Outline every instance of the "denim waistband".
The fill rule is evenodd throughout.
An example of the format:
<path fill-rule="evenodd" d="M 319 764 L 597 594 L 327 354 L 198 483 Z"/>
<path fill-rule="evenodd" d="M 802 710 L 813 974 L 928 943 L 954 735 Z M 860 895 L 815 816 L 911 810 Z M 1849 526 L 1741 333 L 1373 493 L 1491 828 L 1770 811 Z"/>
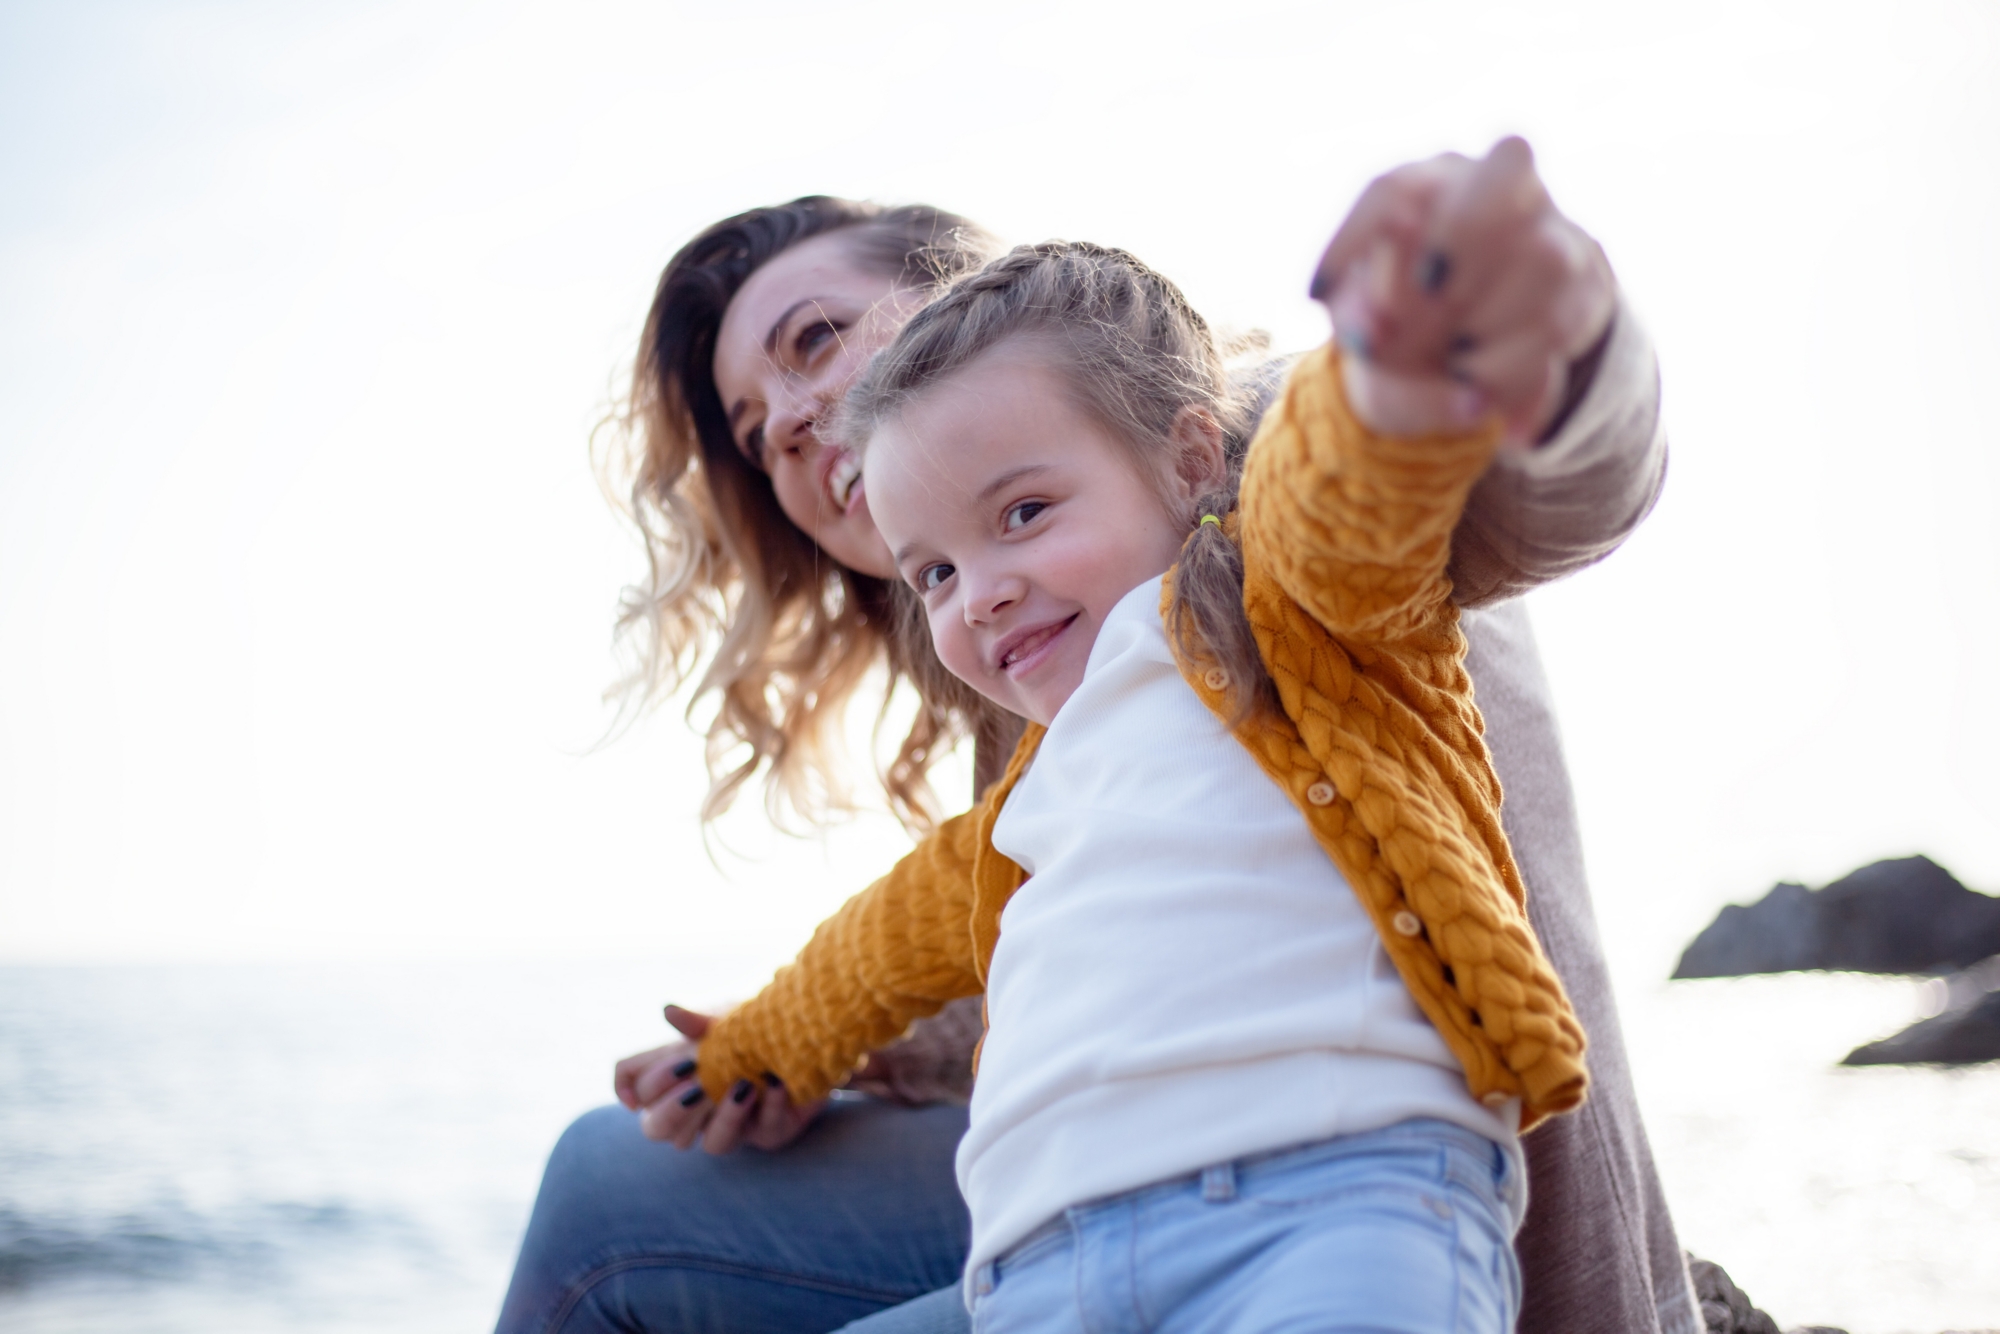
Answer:
<path fill-rule="evenodd" d="M 1265 1178 L 1401 1146 L 1444 1150 L 1445 1178 L 1480 1193 L 1493 1195 L 1517 1224 L 1525 1210 L 1525 1187 L 1517 1161 L 1500 1144 L 1468 1128 L 1434 1118 L 1414 1118 L 1384 1127 L 1251 1154 L 1115 1195 L 1078 1204 L 1046 1221 L 989 1263 L 991 1268 L 1004 1269 L 1101 1210 L 1116 1208 L 1184 1191 L 1198 1184 L 1204 1199 L 1219 1201 L 1233 1198 L 1237 1191 Z"/>

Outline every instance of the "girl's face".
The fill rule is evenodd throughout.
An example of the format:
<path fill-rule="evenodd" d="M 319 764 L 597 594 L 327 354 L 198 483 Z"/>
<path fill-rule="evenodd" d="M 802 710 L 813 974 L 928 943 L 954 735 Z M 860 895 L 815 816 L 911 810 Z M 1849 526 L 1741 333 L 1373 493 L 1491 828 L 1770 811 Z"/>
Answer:
<path fill-rule="evenodd" d="M 750 275 L 728 306 L 718 332 L 712 372 L 737 447 L 751 463 L 769 476 L 781 510 L 833 558 L 853 570 L 882 578 L 895 578 L 895 567 L 871 517 L 869 500 L 853 453 L 823 443 L 818 428 L 871 357 L 922 304 L 922 297 L 857 264 L 848 235 L 837 232 L 809 239 L 777 255 Z"/>
<path fill-rule="evenodd" d="M 867 447 L 874 516 L 901 575 L 922 597 L 938 656 L 947 668 L 1000 707 L 1046 725 L 1081 681 L 1089 654 L 1107 613 L 1127 592 L 1170 568 L 1186 535 L 1186 506 L 1209 476 L 1158 483 L 1141 475 L 1127 447 L 1076 405 L 1070 385 L 1035 348 L 1016 342 L 997 347 L 935 386 L 876 430 Z"/>

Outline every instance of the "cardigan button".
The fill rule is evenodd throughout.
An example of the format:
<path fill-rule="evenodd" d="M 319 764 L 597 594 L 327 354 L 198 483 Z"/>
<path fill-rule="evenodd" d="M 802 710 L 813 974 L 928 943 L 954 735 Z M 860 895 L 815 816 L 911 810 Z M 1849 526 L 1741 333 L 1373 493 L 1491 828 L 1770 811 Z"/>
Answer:
<path fill-rule="evenodd" d="M 1306 799 L 1315 806 L 1327 806 L 1333 801 L 1336 794 L 1334 787 L 1328 782 L 1321 780 L 1310 785 L 1306 791 Z"/>
<path fill-rule="evenodd" d="M 1210 668 L 1204 673 L 1203 680 L 1208 689 L 1212 691 L 1221 691 L 1229 686 L 1230 678 L 1227 672 L 1219 668 Z"/>
<path fill-rule="evenodd" d="M 1482 1096 L 1481 1100 L 1482 1104 L 1489 1108 L 1497 1111 L 1504 1107 L 1510 1100 L 1510 1095 L 1497 1089 Z"/>
<path fill-rule="evenodd" d="M 1419 918 L 1411 911 L 1405 909 L 1397 912 L 1392 919 L 1392 925 L 1397 932 L 1406 937 L 1414 937 L 1423 931 L 1423 925 Z"/>

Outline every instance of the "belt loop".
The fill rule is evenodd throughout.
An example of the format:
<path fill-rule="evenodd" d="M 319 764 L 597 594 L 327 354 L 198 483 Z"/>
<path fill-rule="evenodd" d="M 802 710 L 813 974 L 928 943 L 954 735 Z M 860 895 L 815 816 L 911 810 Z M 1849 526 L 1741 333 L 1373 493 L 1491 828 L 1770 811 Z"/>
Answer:
<path fill-rule="evenodd" d="M 973 1286 L 975 1296 L 987 1296 L 993 1292 L 995 1284 L 995 1264 L 990 1261 L 981 1265 L 974 1271 Z"/>
<path fill-rule="evenodd" d="M 1211 1203 L 1225 1202 L 1235 1199 L 1237 1185 L 1234 1161 L 1214 1165 L 1204 1169 L 1201 1175 L 1202 1200 Z"/>

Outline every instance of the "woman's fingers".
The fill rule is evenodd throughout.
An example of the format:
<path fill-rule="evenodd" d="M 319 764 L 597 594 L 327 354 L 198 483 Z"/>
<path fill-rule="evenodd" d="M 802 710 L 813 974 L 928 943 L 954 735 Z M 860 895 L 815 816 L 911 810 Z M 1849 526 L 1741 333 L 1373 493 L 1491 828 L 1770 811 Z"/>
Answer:
<path fill-rule="evenodd" d="M 638 1085 L 642 1075 L 676 1052 L 691 1051 L 687 1044 L 675 1043 L 630 1056 L 617 1062 L 614 1068 L 614 1092 L 619 1101 L 629 1109 L 635 1110 L 653 1100 L 656 1093 L 650 1096 L 639 1092 Z"/>
<path fill-rule="evenodd" d="M 1447 156 L 1390 173 L 1371 186 L 1327 251 L 1316 285 L 1330 287 L 1326 298 L 1343 348 L 1349 398 L 1366 423 L 1395 435 L 1464 429 L 1466 413 L 1501 415 L 1510 441 L 1534 439 L 1560 403 L 1568 365 L 1597 341 L 1615 313 L 1616 282 L 1598 244 L 1557 210 L 1538 174 L 1527 143 L 1508 137 L 1478 160 Z"/>
<path fill-rule="evenodd" d="M 759 1097 L 756 1111 L 745 1133 L 745 1141 L 762 1150 L 773 1151 L 784 1147 L 798 1137 L 812 1122 L 826 1105 L 824 1099 L 799 1107 L 794 1106 L 781 1086 L 765 1088 Z"/>
<path fill-rule="evenodd" d="M 642 1128 L 649 1137 L 673 1143 L 678 1149 L 687 1150 L 696 1144 L 716 1110 L 698 1083 L 691 1081 L 670 1090 L 664 1098 L 648 1107 L 641 1117 Z"/>
<path fill-rule="evenodd" d="M 1503 418 L 1506 444 L 1526 444 L 1538 439 L 1562 399 L 1569 358 L 1562 354 L 1544 328 L 1529 328 L 1481 346 L 1454 361 L 1456 372 L 1477 390 L 1484 403 Z"/>
<path fill-rule="evenodd" d="M 1368 358 L 1348 357 L 1341 361 L 1344 388 L 1351 409 L 1365 426 L 1380 435 L 1408 438 L 1454 434 L 1476 427 L 1488 411 L 1488 403 L 1476 387 L 1436 376 L 1406 376 L 1386 369 Z"/>
<path fill-rule="evenodd" d="M 759 1090 L 753 1082 L 743 1078 L 734 1084 L 720 1105 L 716 1106 L 701 1136 L 702 1147 L 709 1153 L 719 1155 L 731 1152 L 743 1141 L 745 1129 L 750 1123 L 759 1099 Z"/>
<path fill-rule="evenodd" d="M 632 1084 L 637 1105 L 650 1105 L 664 1097 L 672 1088 L 689 1079 L 698 1067 L 697 1049 L 692 1043 L 678 1043 L 659 1049 L 650 1063 L 638 1072 Z"/>
<path fill-rule="evenodd" d="M 1515 258 L 1522 238 L 1530 234 L 1554 207 L 1535 169 L 1531 150 L 1523 139 L 1505 138 L 1442 190 L 1427 223 L 1419 266 L 1426 289 L 1436 298 L 1458 304 L 1477 300 L 1485 285 L 1495 279 Z"/>
<path fill-rule="evenodd" d="M 1385 239 L 1408 242 L 1422 233 L 1438 194 L 1467 161 L 1459 154 L 1446 154 L 1432 159 L 1399 167 L 1369 183 L 1324 251 L 1309 291 L 1313 299 L 1324 301 L 1331 297 L 1354 264 Z"/>
<path fill-rule="evenodd" d="M 664 1006 L 664 1015 L 668 1023 L 687 1038 L 697 1042 L 705 1038 L 710 1027 L 714 1021 L 714 1016 L 696 1012 L 674 1004 Z"/>

